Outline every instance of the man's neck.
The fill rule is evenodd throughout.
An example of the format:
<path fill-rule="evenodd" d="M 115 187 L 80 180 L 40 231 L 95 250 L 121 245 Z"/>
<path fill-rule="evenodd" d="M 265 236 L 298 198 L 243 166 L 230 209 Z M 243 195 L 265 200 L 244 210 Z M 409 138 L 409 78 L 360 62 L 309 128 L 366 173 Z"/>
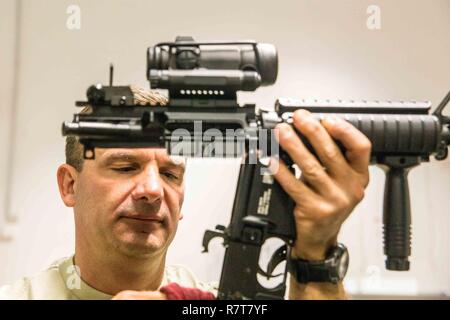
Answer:
<path fill-rule="evenodd" d="M 114 295 L 123 290 L 133 290 L 140 291 L 142 290 L 153 291 L 158 289 L 162 282 L 164 274 L 165 260 L 165 253 L 147 259 L 131 257 L 126 256 L 119 253 L 100 254 L 96 254 L 90 250 L 84 250 L 77 245 L 75 252 L 75 264 L 79 267 L 81 279 L 95 289 L 107 294 Z"/>

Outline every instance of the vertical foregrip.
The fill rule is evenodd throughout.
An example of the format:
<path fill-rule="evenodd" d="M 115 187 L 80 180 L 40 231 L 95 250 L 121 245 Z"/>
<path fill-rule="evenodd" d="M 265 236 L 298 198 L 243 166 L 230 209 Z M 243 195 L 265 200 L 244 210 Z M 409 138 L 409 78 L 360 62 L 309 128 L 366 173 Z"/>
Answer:
<path fill-rule="evenodd" d="M 387 257 L 386 262 L 386 269 L 391 270 L 404 271 L 409 270 L 409 263 L 408 258 L 411 253 L 411 218 L 409 192 L 407 180 L 408 168 L 386 168 L 386 179 L 384 199 L 383 221 L 384 227 L 384 252 Z"/>

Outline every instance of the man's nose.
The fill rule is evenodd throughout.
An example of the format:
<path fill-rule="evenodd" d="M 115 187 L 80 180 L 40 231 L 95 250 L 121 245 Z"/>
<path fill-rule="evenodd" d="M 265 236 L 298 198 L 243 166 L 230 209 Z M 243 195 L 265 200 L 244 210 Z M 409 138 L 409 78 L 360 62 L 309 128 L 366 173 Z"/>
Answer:
<path fill-rule="evenodd" d="M 159 174 L 159 170 L 156 166 L 151 166 L 142 172 L 140 176 L 138 177 L 138 181 L 136 186 L 132 193 L 133 200 L 144 200 L 150 203 L 153 203 L 162 200 L 164 193 L 162 182 Z"/>

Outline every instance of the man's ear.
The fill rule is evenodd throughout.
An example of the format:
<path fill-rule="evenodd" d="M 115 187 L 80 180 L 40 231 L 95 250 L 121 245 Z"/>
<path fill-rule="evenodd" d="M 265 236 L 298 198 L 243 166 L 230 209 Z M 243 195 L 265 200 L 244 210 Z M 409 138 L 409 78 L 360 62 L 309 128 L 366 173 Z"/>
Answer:
<path fill-rule="evenodd" d="M 75 184 L 78 177 L 78 173 L 76 169 L 70 165 L 64 164 L 58 167 L 57 174 L 57 179 L 60 195 L 64 203 L 68 207 L 74 207 L 75 203 Z"/>
<path fill-rule="evenodd" d="M 184 216 L 183 211 L 183 207 L 185 191 L 184 187 L 185 189 L 184 183 L 182 187 L 183 188 L 181 193 L 179 201 L 180 201 L 179 203 L 180 205 L 179 220 L 182 220 Z"/>

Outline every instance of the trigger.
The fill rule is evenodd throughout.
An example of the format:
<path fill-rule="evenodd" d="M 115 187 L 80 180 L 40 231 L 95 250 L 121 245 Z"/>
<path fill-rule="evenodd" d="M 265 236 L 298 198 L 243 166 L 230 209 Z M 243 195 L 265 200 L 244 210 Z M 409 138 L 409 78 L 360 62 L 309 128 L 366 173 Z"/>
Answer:
<path fill-rule="evenodd" d="M 274 275 L 272 274 L 275 269 L 279 264 L 285 260 L 286 260 L 287 254 L 287 246 L 283 245 L 276 250 L 271 257 L 267 266 L 267 270 L 266 272 L 262 272 L 263 275 L 267 277 L 267 279 L 274 277 L 276 277 L 282 275 L 282 273 Z"/>
<path fill-rule="evenodd" d="M 282 273 L 275 274 L 271 274 L 279 264 L 285 260 L 286 260 L 287 251 L 287 247 L 288 246 L 284 245 L 280 247 L 272 254 L 272 255 L 267 266 L 267 271 L 262 270 L 258 265 L 258 273 L 262 275 L 268 279 L 278 277 L 282 275 Z"/>

